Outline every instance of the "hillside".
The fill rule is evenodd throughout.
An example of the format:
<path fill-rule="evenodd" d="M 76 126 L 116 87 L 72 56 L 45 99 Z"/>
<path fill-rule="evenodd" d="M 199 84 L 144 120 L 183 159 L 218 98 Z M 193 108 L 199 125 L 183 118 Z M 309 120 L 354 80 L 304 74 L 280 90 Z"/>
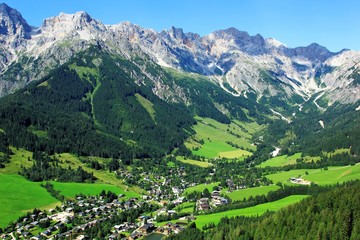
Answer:
<path fill-rule="evenodd" d="M 274 39 L 264 38 L 259 34 L 254 36 L 234 28 L 216 31 L 205 36 L 189 33 L 175 27 L 159 32 L 127 22 L 111 25 L 105 25 L 84 12 L 49 17 L 39 28 L 29 26 L 19 12 L 4 4 L 0 4 L 0 179 L 5 187 L 0 188 L 0 202 L 7 204 L 12 201 L 11 209 L 1 212 L 0 237 L 26 238 L 42 234 L 48 237 L 72 237 L 81 233 L 92 239 L 132 237 L 144 237 L 156 231 L 166 235 L 184 232 L 170 239 L 253 239 L 318 238 L 358 239 L 358 226 L 356 200 L 359 182 L 346 183 L 346 181 L 360 179 L 360 51 L 345 50 L 335 53 L 315 43 L 305 47 L 290 48 Z M 57 229 L 58 220 L 44 220 L 44 225 L 33 225 L 44 216 L 59 215 L 73 216 Z M 6 186 L 17 188 L 25 184 L 29 189 L 12 194 Z M 20 222 L 24 223 L 30 231 L 24 231 Z M 295 207 L 284 208 L 301 200 Z M 40 213 L 35 207 L 50 211 Z M 249 217 L 221 218 L 240 215 Z M 21 204 L 28 199 L 31 204 Z"/>
<path fill-rule="evenodd" d="M 358 180 L 337 187 L 333 190 L 302 200 L 301 202 L 272 214 L 268 213 L 261 217 L 243 217 L 223 218 L 216 227 L 204 233 L 196 229 L 189 228 L 180 234 L 173 236 L 167 239 L 228 239 L 226 240 L 235 239 L 304 239 L 355 239 L 359 238 L 359 220 L 357 216 L 359 215 L 358 194 L 360 184 Z"/>

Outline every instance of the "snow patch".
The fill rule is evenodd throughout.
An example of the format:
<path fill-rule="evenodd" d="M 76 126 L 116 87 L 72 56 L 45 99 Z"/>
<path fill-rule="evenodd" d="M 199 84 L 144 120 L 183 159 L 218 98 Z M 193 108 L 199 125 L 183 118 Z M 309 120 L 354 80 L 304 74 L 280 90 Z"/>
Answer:
<path fill-rule="evenodd" d="M 323 120 L 319 120 L 319 123 L 323 129 L 325 128 L 324 121 Z"/>
<path fill-rule="evenodd" d="M 360 111 L 360 104 L 356 109 L 356 111 Z"/>

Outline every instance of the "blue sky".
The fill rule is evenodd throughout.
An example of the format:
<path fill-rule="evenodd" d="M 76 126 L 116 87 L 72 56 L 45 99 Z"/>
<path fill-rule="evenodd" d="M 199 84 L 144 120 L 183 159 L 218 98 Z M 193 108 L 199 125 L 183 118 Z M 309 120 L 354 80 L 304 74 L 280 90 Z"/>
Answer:
<path fill-rule="evenodd" d="M 203 36 L 216 30 L 234 27 L 254 35 L 258 33 L 265 37 L 273 37 L 291 47 L 304 46 L 317 42 L 332 51 L 338 51 L 345 48 L 360 50 L 360 1 L 356 0 L 206 0 L 181 0 L 176 1 L 168 0 L 74 0 L 36 0 L 32 1 L 24 0 L 6 0 L 6 4 L 20 11 L 29 24 L 39 27 L 45 18 L 57 15 L 61 12 L 70 13 L 83 10 L 89 13 L 92 17 L 101 21 L 106 24 L 113 24 L 125 21 L 129 21 L 146 28 L 151 28 L 157 31 L 168 29 L 172 26 L 183 28 L 185 32 L 195 32 Z"/>

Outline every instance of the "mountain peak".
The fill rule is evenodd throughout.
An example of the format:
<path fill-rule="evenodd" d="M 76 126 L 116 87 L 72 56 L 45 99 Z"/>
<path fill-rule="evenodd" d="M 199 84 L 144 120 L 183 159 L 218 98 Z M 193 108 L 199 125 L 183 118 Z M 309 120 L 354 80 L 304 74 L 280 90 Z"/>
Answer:
<path fill-rule="evenodd" d="M 60 40 L 64 38 L 80 36 L 80 40 L 81 39 L 89 40 L 94 38 L 100 34 L 105 30 L 105 26 L 101 22 L 94 19 L 86 12 L 81 11 L 74 14 L 70 14 L 62 12 L 57 16 L 45 19 L 41 27 L 41 32 L 46 34 L 51 39 L 55 39 Z"/>
<path fill-rule="evenodd" d="M 83 11 L 79 11 L 74 14 L 69 14 L 62 12 L 59 14 L 58 18 L 59 20 L 70 21 L 78 21 L 91 22 L 93 19 L 89 14 Z"/>
<path fill-rule="evenodd" d="M 326 47 L 322 46 L 317 43 L 311 43 L 311 44 L 305 47 L 298 47 L 294 49 L 297 55 L 299 55 L 308 58 L 308 59 L 313 61 L 317 60 L 324 61 L 334 55 L 334 53 L 330 52 Z"/>
<path fill-rule="evenodd" d="M 15 35 L 17 34 L 21 36 L 21 37 L 28 38 L 30 37 L 30 33 L 32 29 L 28 24 L 24 18 L 22 16 L 17 10 L 10 7 L 7 4 L 3 3 L 1 4 L 0 5 L 0 35 Z"/>
<path fill-rule="evenodd" d="M 185 35 L 182 28 L 177 28 L 173 26 L 172 26 L 169 32 L 172 36 L 173 37 L 176 39 L 182 40 L 185 36 Z"/>
<path fill-rule="evenodd" d="M 266 41 L 268 44 L 277 48 L 282 47 L 286 47 L 286 45 L 278 40 L 274 38 L 267 38 Z"/>
<path fill-rule="evenodd" d="M 228 42 L 233 42 L 236 47 L 242 51 L 243 51 L 250 55 L 258 55 L 266 53 L 266 46 L 265 39 L 259 34 L 254 35 L 256 36 L 250 36 L 248 32 L 244 31 L 241 31 L 233 27 L 226 29 L 217 31 L 212 34 L 215 38 L 222 39 Z"/>

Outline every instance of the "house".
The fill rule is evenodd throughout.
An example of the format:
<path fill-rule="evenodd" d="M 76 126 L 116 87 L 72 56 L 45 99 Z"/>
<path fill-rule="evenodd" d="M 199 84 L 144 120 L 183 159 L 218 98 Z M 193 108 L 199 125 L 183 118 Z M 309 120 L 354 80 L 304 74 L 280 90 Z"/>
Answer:
<path fill-rule="evenodd" d="M 23 231 L 22 236 L 27 239 L 28 238 L 32 235 L 31 234 L 30 232 L 24 232 Z"/>
<path fill-rule="evenodd" d="M 152 223 L 147 223 L 145 224 L 137 230 L 144 235 L 146 235 L 150 233 L 155 229 L 155 225 Z"/>
<path fill-rule="evenodd" d="M 24 229 L 25 231 L 29 231 L 30 229 L 34 228 L 34 225 L 31 225 L 29 224 L 25 226 Z"/>
<path fill-rule="evenodd" d="M 201 211 L 209 210 L 210 209 L 209 202 L 209 198 L 202 198 L 198 200 L 196 204 L 197 209 Z"/>
<path fill-rule="evenodd" d="M 38 235 L 31 237 L 30 240 L 41 240 L 41 236 L 39 235 Z"/>
<path fill-rule="evenodd" d="M 176 205 L 180 204 L 184 201 L 184 197 L 180 197 L 175 200 L 172 202 Z"/>
<path fill-rule="evenodd" d="M 218 196 L 214 196 L 212 199 L 212 203 L 217 206 L 220 205 L 228 204 L 228 199 L 227 199 L 223 197 Z"/>
<path fill-rule="evenodd" d="M 143 236 L 144 235 L 139 232 L 135 231 L 134 232 L 130 234 L 129 239 L 129 240 L 133 240 L 142 238 Z"/>
<path fill-rule="evenodd" d="M 177 187 L 172 187 L 172 189 L 173 193 L 177 195 L 181 194 L 181 190 Z"/>
<path fill-rule="evenodd" d="M 211 196 L 213 197 L 220 196 L 220 191 L 214 190 L 213 192 L 212 190 Z"/>
<path fill-rule="evenodd" d="M 51 235 L 51 231 L 47 229 L 47 230 L 44 231 L 40 234 L 43 236 L 47 237 Z"/>
<path fill-rule="evenodd" d="M 119 234 L 118 233 L 115 233 L 111 234 L 108 238 L 109 240 L 113 240 L 118 238 Z"/>
<path fill-rule="evenodd" d="M 84 240 L 89 239 L 89 237 L 85 235 L 80 235 L 75 239 L 78 240 Z"/>
<path fill-rule="evenodd" d="M 39 222 L 38 221 L 35 221 L 30 223 L 32 226 L 38 226 L 39 224 Z"/>

